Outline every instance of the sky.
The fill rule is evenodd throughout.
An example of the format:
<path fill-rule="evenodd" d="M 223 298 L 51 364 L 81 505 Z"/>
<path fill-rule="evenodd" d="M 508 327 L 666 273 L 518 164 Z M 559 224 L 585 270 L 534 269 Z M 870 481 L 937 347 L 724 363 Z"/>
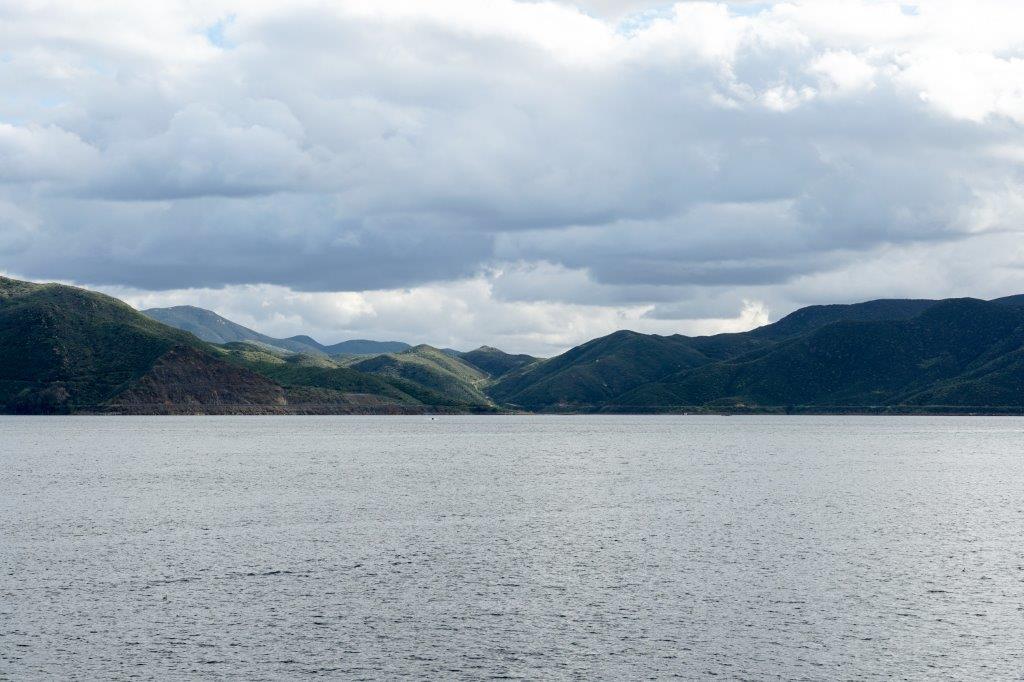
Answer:
<path fill-rule="evenodd" d="M 795 0 L 788 2 L 437 0 L 168 0 L 157 3 L 0 0 L 0 272 L 27 279 L 70 282 L 111 293 L 140 308 L 193 303 L 274 336 L 307 333 L 328 344 L 350 338 L 392 339 L 466 349 L 484 344 L 547 356 L 622 327 L 656 334 L 702 334 L 750 329 L 805 305 L 893 297 L 999 296 L 1024 292 L 1024 3 L 1002 0 Z"/>

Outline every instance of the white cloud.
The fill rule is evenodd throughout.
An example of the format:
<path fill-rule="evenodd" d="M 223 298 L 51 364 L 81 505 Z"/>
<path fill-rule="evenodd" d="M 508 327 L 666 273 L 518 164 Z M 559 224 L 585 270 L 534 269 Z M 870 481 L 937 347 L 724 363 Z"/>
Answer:
<path fill-rule="evenodd" d="M 21 126 L 0 122 L 0 182 L 18 183 L 38 181 L 49 181 L 74 179 L 84 172 L 88 173 L 98 162 L 99 156 L 95 149 L 86 144 L 76 135 L 53 125 L 43 126 L 32 124 Z"/>
<path fill-rule="evenodd" d="M 648 331 L 717 330 L 763 318 L 756 300 L 778 315 L 823 292 L 842 300 L 897 289 L 900 277 L 949 293 L 943 271 L 956 267 L 959 282 L 985 292 L 1024 290 L 1020 250 L 1005 247 L 1023 229 L 1024 5 L 996 0 L 793 0 L 779 3 L 477 0 L 220 1 L 110 2 L 37 2 L 0 5 L 0 266 L 28 276 L 126 288 L 134 296 L 196 297 L 215 308 L 221 303 L 274 329 L 364 336 L 377 334 L 463 345 L 498 337 L 522 349 L 554 348 L 618 326 L 645 325 Z M 260 318 L 241 298 L 266 291 L 264 312 Z M 870 272 L 871 287 L 832 284 Z M 967 264 L 947 258 L 950 249 L 974 254 Z M 899 278 L 878 275 L 896 263 Z"/>
<path fill-rule="evenodd" d="M 821 75 L 826 81 L 826 86 L 843 95 L 874 87 L 875 68 L 870 64 L 868 60 L 847 50 L 827 52 L 818 57 L 812 62 L 811 71 Z"/>
<path fill-rule="evenodd" d="M 197 289 L 161 292 L 146 292 L 120 287 L 108 287 L 104 290 L 142 309 L 187 304 L 210 308 L 230 319 L 261 332 L 280 337 L 307 333 L 326 343 L 364 337 L 420 343 L 466 350 L 493 344 L 513 352 L 525 352 L 543 356 L 554 355 L 587 340 L 624 328 L 649 333 L 671 334 L 683 331 L 695 334 L 744 331 L 766 323 L 768 312 L 763 303 L 744 301 L 733 317 L 689 321 L 680 326 L 679 321 L 649 317 L 650 305 L 585 305 L 538 301 L 509 301 L 494 297 L 492 280 L 481 278 L 411 289 L 352 293 L 298 293 L 283 287 L 264 285 L 237 286 L 219 290 Z"/>

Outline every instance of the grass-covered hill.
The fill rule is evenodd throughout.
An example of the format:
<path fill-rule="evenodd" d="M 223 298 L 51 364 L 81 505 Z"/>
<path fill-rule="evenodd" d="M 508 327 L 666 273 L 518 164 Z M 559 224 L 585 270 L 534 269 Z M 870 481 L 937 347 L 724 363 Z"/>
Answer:
<path fill-rule="evenodd" d="M 488 346 L 482 346 L 474 350 L 458 354 L 458 358 L 484 373 L 492 380 L 497 380 L 512 372 L 521 370 L 540 361 L 540 359 L 529 355 L 521 354 L 510 354 L 496 348 Z"/>
<path fill-rule="evenodd" d="M 862 303 L 846 304 L 815 305 L 799 309 L 775 322 L 742 335 L 756 339 L 779 340 L 796 337 L 813 331 L 826 325 L 839 321 L 858 322 L 907 320 L 922 314 L 940 301 L 925 299 L 882 299 Z"/>
<path fill-rule="evenodd" d="M 369 357 L 332 355 L 309 337 L 295 337 L 300 353 L 256 337 L 211 344 L 191 333 L 157 321 L 108 296 L 65 285 L 28 283 L 0 277 L 0 413 L 354 413 L 491 412 L 502 409 L 589 412 L 665 412 L 697 410 L 964 412 L 1024 412 L 1024 295 L 986 301 L 973 299 L 876 301 L 846 306 L 812 306 L 751 332 L 701 337 L 643 335 L 625 330 L 593 340 L 547 361 L 485 347 L 465 353 L 423 345 Z M 204 317 L 223 339 L 248 335 L 227 320 Z"/>
<path fill-rule="evenodd" d="M 1024 297 L 1010 297 L 990 302 L 971 299 L 936 301 L 890 300 L 843 306 L 816 306 L 800 310 L 778 322 L 746 333 L 691 338 L 681 336 L 665 337 L 619 332 L 586 344 L 502 379 L 488 390 L 497 401 L 533 410 L 628 411 L 650 412 L 703 409 L 846 408 L 854 409 L 884 407 L 897 411 L 1004 408 L 1024 408 Z"/>
<path fill-rule="evenodd" d="M 0 344 L 3 354 L 0 364 L 0 403 L 8 411 L 40 412 L 65 411 L 103 404 L 138 380 L 165 354 L 173 348 L 201 348 L 203 344 L 192 335 L 163 325 L 141 315 L 129 306 L 105 295 L 57 284 L 34 284 L 0 277 Z"/>
<path fill-rule="evenodd" d="M 1024 340 L 1024 311 L 977 300 L 965 299 L 940 302 L 910 320 L 874 321 L 837 321 L 768 349 L 679 373 L 619 396 L 614 407 L 723 406 L 855 406 L 932 405 L 969 407 L 1013 404 L 1024 405 L 1019 396 L 1024 376 L 1006 377 L 1012 366 L 1000 365 L 1000 373 L 1018 388 L 1015 400 L 1009 393 L 963 391 L 964 375 L 1020 350 Z"/>
<path fill-rule="evenodd" d="M 458 357 L 453 356 L 439 349 L 426 345 L 419 345 L 402 352 L 376 356 L 350 365 L 351 369 L 359 372 L 414 384 L 440 395 L 456 403 L 471 406 L 493 406 L 493 402 L 483 391 L 489 377 L 485 372 Z"/>
<path fill-rule="evenodd" d="M 450 409 L 473 408 L 491 404 L 466 400 L 394 374 L 378 373 L 357 370 L 326 357 L 300 354 L 282 353 L 262 347 L 245 343 L 232 343 L 218 350 L 230 361 L 271 379 L 311 402 L 328 398 L 330 392 L 361 396 L 372 395 L 406 406 L 432 406 Z"/>
<path fill-rule="evenodd" d="M 514 372 L 490 387 L 489 393 L 495 400 L 529 409 L 563 408 L 568 409 L 586 409 L 610 400 L 627 391 L 672 373 L 707 363 L 707 357 L 693 348 L 686 337 L 645 335 L 630 331 L 619 331 L 611 335 L 590 341 L 554 358 L 531 365 L 523 371 Z"/>
<path fill-rule="evenodd" d="M 58 284 L 35 284 L 0 277 L 0 412 L 36 413 L 112 412 L 119 413 L 279 413 L 420 412 L 435 409 L 462 411 L 464 404 L 401 378 L 391 379 L 342 367 L 322 354 L 299 354 L 251 343 L 209 344 L 190 333 L 163 324 L 106 295 Z"/>

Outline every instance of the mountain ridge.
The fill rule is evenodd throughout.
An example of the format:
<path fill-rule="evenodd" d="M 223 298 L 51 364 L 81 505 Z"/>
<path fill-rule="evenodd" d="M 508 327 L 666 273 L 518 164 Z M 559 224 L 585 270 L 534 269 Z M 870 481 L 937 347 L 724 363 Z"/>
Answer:
<path fill-rule="evenodd" d="M 234 322 L 211 310 L 189 305 L 182 305 L 162 308 L 150 308 L 139 311 L 144 315 L 162 323 L 192 333 L 203 341 L 219 344 L 244 341 L 253 341 L 292 352 L 332 356 L 341 355 L 371 355 L 407 350 L 411 345 L 398 341 L 381 341 L 354 339 L 328 345 L 324 345 L 307 335 L 298 335 L 286 338 L 276 338 L 261 333 Z"/>
<path fill-rule="evenodd" d="M 204 309 L 184 307 L 185 322 L 198 320 L 223 343 L 208 343 L 192 333 L 160 322 L 111 297 L 75 287 L 0 279 L 0 412 L 36 414 L 95 412 L 125 414 L 421 414 L 429 412 L 490 413 L 506 411 L 575 412 L 1019 413 L 1024 415 L 1024 294 L 992 299 L 884 299 L 844 305 L 809 306 L 750 332 L 697 337 L 648 335 L 625 329 L 593 339 L 550 359 L 514 355 L 486 345 L 466 353 L 422 344 L 372 356 L 346 356 L 290 350 L 265 341 L 273 337 L 234 339 L 256 333 Z M 302 335 L 286 339 L 299 348 L 327 348 Z"/>
<path fill-rule="evenodd" d="M 1024 377 L 1007 376 L 1018 369 L 1017 357 L 1007 358 L 1006 354 L 1021 353 L 1015 331 L 1024 321 L 1024 306 L 1024 295 L 985 301 L 974 299 L 917 300 L 887 299 L 847 305 L 812 306 L 795 311 L 776 322 L 747 332 L 700 337 L 644 335 L 623 330 L 591 341 L 497 383 L 490 391 L 501 403 L 536 411 L 682 411 L 696 409 L 774 409 L 805 405 L 833 408 L 845 403 L 849 408 L 882 403 L 891 407 L 924 405 L 941 395 L 945 406 L 985 407 L 986 387 L 994 406 L 1024 406 L 1018 387 L 1024 383 Z M 952 329 L 968 332 L 979 323 L 981 314 L 1014 320 L 1013 328 L 1001 328 L 998 341 L 1008 345 L 989 361 L 1002 369 L 967 382 L 954 375 L 929 376 L 927 366 L 902 376 L 907 383 L 901 391 L 874 386 L 873 393 L 853 390 L 811 393 L 814 379 L 840 372 L 841 355 L 829 356 L 816 371 L 805 376 L 802 390 L 750 392 L 749 383 L 795 376 L 801 368 L 795 355 L 800 343 L 823 343 L 826 333 L 851 338 L 863 356 L 856 369 L 864 371 L 879 363 L 893 363 L 903 349 L 891 340 L 902 337 L 905 343 L 922 343 Z M 910 322 L 966 308 L 973 314 L 924 329 L 915 328 Z M 964 346 L 967 337 L 946 340 L 946 355 Z M 882 325 L 890 325 L 881 338 L 867 338 Z M 834 353 L 853 352 L 833 338 Z M 956 393 L 969 387 L 977 397 L 972 401 Z M 649 362 L 667 351 L 672 362 Z M 624 354 L 617 346 L 628 338 L 629 350 Z M 876 372 L 876 383 L 892 378 Z M 645 363 L 630 362 L 630 357 L 644 356 Z M 955 367 L 967 373 L 973 369 L 962 363 Z M 941 360 L 920 357 L 918 363 Z M 776 363 L 771 371 L 764 369 L 765 363 Z M 853 382 L 856 376 L 845 374 L 845 380 Z M 926 385 L 929 379 L 942 387 Z M 761 367 L 760 375 L 749 367 Z"/>
<path fill-rule="evenodd" d="M 34 414 L 100 413 L 111 414 L 333 414 L 462 412 L 473 409 L 408 382 L 392 381 L 340 367 L 328 360 L 279 350 L 271 352 L 258 344 L 234 342 L 228 346 L 211 345 L 191 333 L 158 322 L 118 300 L 100 293 L 59 284 L 38 284 L 0 278 L 0 412 Z"/>

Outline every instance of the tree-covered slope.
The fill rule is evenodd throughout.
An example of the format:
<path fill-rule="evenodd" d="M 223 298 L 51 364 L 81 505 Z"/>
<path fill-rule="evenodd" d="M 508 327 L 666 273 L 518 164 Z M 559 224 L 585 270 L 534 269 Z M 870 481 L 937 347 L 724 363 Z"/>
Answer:
<path fill-rule="evenodd" d="M 157 322 L 114 298 L 82 289 L 54 284 L 35 284 L 0 277 L 0 412 L 57 413 L 92 411 L 146 414 L 216 411 L 226 413 L 312 411 L 341 412 L 388 412 L 454 405 L 449 399 L 415 384 L 383 378 L 339 367 L 326 356 L 301 355 L 246 342 L 215 347 L 184 331 Z"/>
<path fill-rule="evenodd" d="M 992 300 L 992 302 L 998 304 L 1024 308 L 1024 294 L 1020 294 L 1018 295 L 1008 296 Z"/>
<path fill-rule="evenodd" d="M 1014 328 L 1024 297 L 1008 297 L 987 303 L 975 300 L 880 300 L 848 305 L 811 306 L 797 311 L 772 324 L 748 332 L 700 337 L 642 335 L 625 331 L 591 341 L 554 358 L 508 374 L 487 390 L 496 401 L 532 409 L 653 410 L 705 405 L 868 405 L 880 402 L 925 404 L 926 399 L 952 405 L 981 404 L 1006 405 L 1019 390 L 1007 361 L 989 371 L 956 378 L 987 358 L 984 353 L 995 353 L 999 341 L 1012 347 L 1017 343 Z"/>
<path fill-rule="evenodd" d="M 487 375 L 490 379 L 495 380 L 508 374 L 539 362 L 540 358 L 522 354 L 510 354 L 490 346 L 482 346 L 474 350 L 458 354 L 459 359 L 471 365 Z"/>
<path fill-rule="evenodd" d="M 841 321 L 856 322 L 908 320 L 921 314 L 940 301 L 925 299 L 880 299 L 861 303 L 847 304 L 815 305 L 799 309 L 775 322 L 753 330 L 742 335 L 748 337 L 759 339 L 778 340 L 799 336 L 813 331 L 831 323 Z"/>
<path fill-rule="evenodd" d="M 296 353 L 256 338 L 213 346 L 184 331 L 159 323 L 111 297 L 77 288 L 0 279 L 0 411 L 37 413 L 86 411 L 163 412 L 412 412 L 438 408 L 455 411 L 491 411 L 499 406 L 542 411 L 667 411 L 698 407 L 709 409 L 773 409 L 793 406 L 802 410 L 880 407 L 908 411 L 953 408 L 975 411 L 1000 408 L 1024 409 L 1024 296 L 1012 296 L 988 302 L 972 299 L 933 301 L 884 300 L 845 306 L 812 306 L 752 332 L 701 337 L 645 335 L 624 331 L 596 339 L 546 361 L 484 347 L 464 354 L 423 346 L 369 358 L 331 357 L 324 352 Z M 303 347 L 324 348 L 308 337 L 294 338 Z"/>
<path fill-rule="evenodd" d="M 1015 364 L 1006 357 L 1019 352 L 1024 340 L 1024 310 L 973 299 L 958 299 L 938 302 L 913 319 L 890 321 L 837 321 L 762 351 L 686 371 L 620 395 L 608 407 L 662 409 L 690 406 L 808 406 L 864 406 L 913 404 L 998 406 L 1013 404 Z M 984 388 L 1001 385 L 1001 392 Z"/>
<path fill-rule="evenodd" d="M 0 368 L 0 405 L 11 411 L 45 412 L 70 410 L 102 404 L 146 373 L 161 356 L 176 346 L 201 347 L 202 343 L 192 335 L 166 326 L 139 314 L 127 304 L 102 294 L 57 284 L 34 284 L 0 277 L 0 348 L 3 352 Z"/>
<path fill-rule="evenodd" d="M 496 401 L 530 409 L 559 408 L 584 409 L 598 405 L 628 390 L 684 369 L 706 364 L 709 358 L 692 347 L 686 337 L 645 335 L 630 331 L 621 331 L 584 344 L 556 357 L 533 365 L 521 372 L 514 372 L 487 390 Z"/>
<path fill-rule="evenodd" d="M 370 356 L 391 353 L 399 353 L 411 348 L 410 344 L 398 341 L 380 341 L 361 339 L 354 339 L 327 346 L 322 346 L 322 350 L 330 356 Z"/>

